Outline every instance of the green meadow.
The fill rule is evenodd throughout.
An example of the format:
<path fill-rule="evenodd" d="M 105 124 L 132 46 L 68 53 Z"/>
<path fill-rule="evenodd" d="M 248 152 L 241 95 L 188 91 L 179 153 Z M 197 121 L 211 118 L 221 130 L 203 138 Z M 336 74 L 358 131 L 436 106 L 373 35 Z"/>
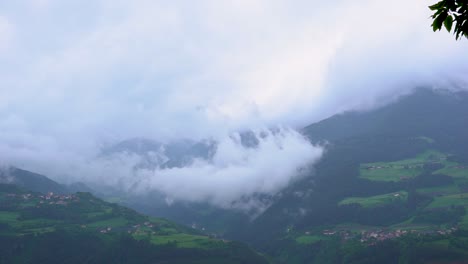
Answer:
<path fill-rule="evenodd" d="M 438 196 L 433 198 L 435 199 L 429 204 L 427 208 L 438 208 L 442 207 L 459 206 L 467 206 L 468 204 L 468 193 L 458 193 L 460 194 L 455 194 L 443 196 Z"/>
<path fill-rule="evenodd" d="M 325 238 L 321 236 L 315 235 L 303 235 L 298 237 L 294 240 L 299 244 L 303 244 L 306 245 L 311 244 L 324 240 Z"/>
<path fill-rule="evenodd" d="M 447 161 L 448 155 L 437 151 L 431 150 L 420 154 L 414 158 L 390 162 L 386 162 L 366 163 L 360 165 L 360 178 L 376 181 L 396 182 L 413 178 L 419 175 L 423 172 L 423 167 L 425 164 L 434 163 L 442 164 L 444 167 L 433 172 L 433 174 L 442 174 L 456 178 L 468 178 L 468 166 L 464 166 L 452 161 Z"/>
<path fill-rule="evenodd" d="M 423 194 L 432 195 L 430 196 L 442 195 L 455 194 L 460 192 L 460 188 L 455 184 L 449 184 L 449 185 L 433 187 L 423 188 L 418 188 L 417 191 L 418 193 Z"/>
<path fill-rule="evenodd" d="M 20 192 L 11 188 L 10 193 L 0 191 L 1 201 L 10 205 L 6 210 L 0 210 L 0 222 L 3 226 L 2 234 L 21 236 L 29 234 L 40 234 L 64 229 L 91 233 L 102 236 L 103 239 L 112 238 L 112 234 L 123 232 L 137 239 L 148 239 L 152 244 L 161 245 L 170 243 L 182 248 L 188 248 L 207 249 L 224 247 L 225 242 L 202 235 L 189 228 L 179 226 L 167 220 L 153 217 L 147 217 L 139 214 L 132 210 L 100 200 L 86 193 L 77 193 L 72 200 L 62 204 L 54 204 L 64 197 L 56 197 L 49 200 L 39 197 L 39 194 Z M 29 197 L 24 199 L 23 195 L 28 193 Z"/>
<path fill-rule="evenodd" d="M 338 204 L 341 205 L 358 204 L 361 206 L 365 208 L 372 208 L 389 204 L 402 201 L 406 201 L 408 197 L 408 193 L 405 191 L 401 191 L 397 192 L 379 195 L 367 197 L 350 197 L 343 200 Z"/>

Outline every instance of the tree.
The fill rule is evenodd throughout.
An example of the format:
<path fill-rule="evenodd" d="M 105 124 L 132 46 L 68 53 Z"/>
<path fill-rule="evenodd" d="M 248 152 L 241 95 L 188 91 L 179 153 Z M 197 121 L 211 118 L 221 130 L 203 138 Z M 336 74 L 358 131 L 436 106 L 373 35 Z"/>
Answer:
<path fill-rule="evenodd" d="M 431 17 L 433 20 L 432 27 L 434 31 L 442 30 L 441 29 L 443 25 L 448 32 L 452 32 L 452 27 L 457 41 L 460 37 L 464 37 L 468 38 L 468 0 L 442 0 L 435 4 L 428 7 L 435 13 Z"/>

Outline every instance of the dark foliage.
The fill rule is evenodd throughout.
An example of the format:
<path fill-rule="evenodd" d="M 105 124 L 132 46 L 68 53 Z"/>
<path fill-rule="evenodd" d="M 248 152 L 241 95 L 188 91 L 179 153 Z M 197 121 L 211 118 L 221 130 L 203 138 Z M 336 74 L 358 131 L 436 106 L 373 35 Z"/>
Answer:
<path fill-rule="evenodd" d="M 444 26 L 448 32 L 451 32 L 453 27 L 455 36 L 457 40 L 461 37 L 468 37 L 468 0 L 442 0 L 435 4 L 428 7 L 435 13 L 431 16 L 433 19 L 432 27 L 434 31 L 440 30 Z"/>

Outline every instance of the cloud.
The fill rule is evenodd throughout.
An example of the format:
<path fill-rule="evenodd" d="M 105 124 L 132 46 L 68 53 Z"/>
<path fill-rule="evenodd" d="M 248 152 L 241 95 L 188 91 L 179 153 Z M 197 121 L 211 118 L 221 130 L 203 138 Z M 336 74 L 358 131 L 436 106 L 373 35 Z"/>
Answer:
<path fill-rule="evenodd" d="M 14 38 L 14 27 L 12 23 L 5 17 L 0 15 L 0 57 L 6 56 L 5 55 L 12 45 Z"/>
<path fill-rule="evenodd" d="M 208 202 L 225 208 L 238 207 L 245 209 L 252 209 L 243 202 L 260 201 L 250 198 L 254 195 L 274 195 L 287 186 L 291 181 L 308 173 L 311 165 L 321 157 L 323 148 L 312 146 L 308 141 L 295 131 L 287 129 L 283 129 L 276 133 L 264 130 L 254 134 L 259 141 L 257 148 L 249 148 L 242 145 L 238 134 L 220 139 L 212 160 L 197 160 L 189 166 L 142 171 L 138 173 L 141 178 L 138 184 L 137 191 L 156 190 L 161 192 L 172 200 L 186 200 L 200 202 Z"/>
<path fill-rule="evenodd" d="M 242 142 L 240 134 L 236 133 L 215 139 L 216 145 L 212 157 L 196 157 L 185 166 L 171 167 L 138 167 L 147 155 L 156 155 L 166 161 L 163 152 L 153 153 L 153 149 L 143 153 L 134 153 L 123 151 L 88 160 L 81 155 L 63 148 L 50 138 L 18 133 L 21 129 L 7 133 L 0 133 L 0 146 L 1 160 L 9 164 L 14 164 L 33 171 L 46 173 L 63 182 L 81 181 L 96 187 L 109 187 L 135 195 L 139 195 L 154 191 L 161 193 L 169 201 L 207 202 L 220 207 L 247 210 L 262 210 L 268 206 L 270 200 L 263 198 L 275 196 L 292 181 L 309 174 L 313 164 L 321 157 L 323 150 L 320 146 L 314 146 L 304 137 L 293 129 L 278 128 L 274 131 L 265 129 L 254 131 L 251 136 L 259 143 L 249 146 Z M 22 122 L 11 117 L 7 125 L 21 128 Z"/>
<path fill-rule="evenodd" d="M 105 163 L 94 161 L 102 146 L 133 137 L 143 137 L 164 141 L 186 138 L 200 139 L 212 137 L 224 140 L 237 131 L 280 125 L 297 128 L 345 110 L 372 107 L 417 86 L 430 86 L 444 84 L 446 80 L 465 78 L 467 66 L 466 41 L 456 41 L 449 33 L 432 33 L 428 6 L 432 1 L 407 0 L 383 1 L 374 0 L 354 1 L 306 1 L 256 0 L 222 1 L 209 0 L 191 1 L 180 0 L 170 1 L 113 1 L 107 0 L 89 1 L 23 0 L 2 2 L 0 18 L 0 107 L 0 157 L 17 165 L 38 170 L 62 181 L 71 180 L 79 174 L 83 177 L 107 178 L 111 185 L 130 186 L 128 171 L 138 157 L 124 157 Z M 247 193 L 269 189 L 256 181 L 269 160 L 272 166 L 286 152 L 278 150 L 252 152 L 245 149 L 241 153 L 250 161 L 242 165 L 224 166 L 217 160 L 183 169 L 161 171 L 146 179 L 148 185 L 166 193 L 173 192 L 175 198 L 183 198 L 170 183 L 158 185 L 152 179 L 179 178 L 172 174 L 184 175 L 179 184 L 183 189 L 191 174 L 203 179 L 205 173 L 212 173 L 222 179 L 230 178 L 251 179 L 254 187 Z M 215 188 L 217 180 L 199 186 L 193 183 L 199 192 L 185 194 L 192 200 L 232 201 L 236 195 Z M 303 142 L 308 151 L 288 139 L 295 133 L 280 139 L 293 145 L 296 151 L 315 161 L 309 154 L 313 147 Z M 306 161 L 299 156 L 291 155 L 295 159 L 285 159 L 294 165 L 301 165 Z M 293 165 L 281 180 L 286 182 L 292 178 Z M 230 158 L 237 163 L 238 156 L 222 155 Z M 232 183 L 240 186 L 245 183 L 239 180 Z"/>

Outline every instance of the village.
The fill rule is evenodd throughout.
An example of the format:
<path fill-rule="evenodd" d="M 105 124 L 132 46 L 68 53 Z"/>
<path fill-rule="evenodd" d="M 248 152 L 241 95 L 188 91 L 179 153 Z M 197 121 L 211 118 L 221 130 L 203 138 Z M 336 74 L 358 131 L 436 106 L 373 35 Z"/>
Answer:
<path fill-rule="evenodd" d="M 5 196 L 6 198 L 28 203 L 32 203 L 28 206 L 33 206 L 37 208 L 44 206 L 52 205 L 67 206 L 73 203 L 80 201 L 80 197 L 75 194 L 56 194 L 52 192 L 48 192 L 47 194 L 43 194 L 25 193 L 26 194 L 7 193 Z M 102 234 L 106 234 L 112 232 L 126 232 L 130 234 L 142 235 L 150 233 L 154 235 L 156 233 L 154 229 L 155 225 L 154 223 L 147 221 L 139 224 L 135 224 L 127 226 L 111 227 L 112 226 L 98 227 L 92 226 L 92 224 L 81 224 L 79 228 L 94 230 Z"/>
<path fill-rule="evenodd" d="M 52 192 L 50 192 L 46 194 L 36 194 L 30 193 L 22 194 L 8 193 L 7 192 L 6 197 L 12 198 L 16 198 L 21 199 L 27 201 L 32 200 L 30 201 L 38 200 L 38 204 L 35 206 L 38 207 L 43 204 L 55 205 L 53 204 L 60 205 L 67 205 L 71 202 L 79 202 L 80 198 L 77 195 L 73 194 L 55 194 Z"/>
<path fill-rule="evenodd" d="M 389 230 L 384 229 L 366 230 L 359 232 L 348 230 L 323 230 L 320 235 L 327 236 L 337 236 L 341 237 L 343 241 L 353 240 L 357 239 L 362 243 L 372 245 L 378 242 L 401 237 L 408 234 L 425 235 L 440 235 L 442 236 L 449 235 L 457 230 L 457 227 L 451 227 L 451 228 L 432 230 L 406 230 L 398 229 L 394 230 L 388 229 Z M 303 234 L 308 235 L 312 233 L 307 231 Z"/>

